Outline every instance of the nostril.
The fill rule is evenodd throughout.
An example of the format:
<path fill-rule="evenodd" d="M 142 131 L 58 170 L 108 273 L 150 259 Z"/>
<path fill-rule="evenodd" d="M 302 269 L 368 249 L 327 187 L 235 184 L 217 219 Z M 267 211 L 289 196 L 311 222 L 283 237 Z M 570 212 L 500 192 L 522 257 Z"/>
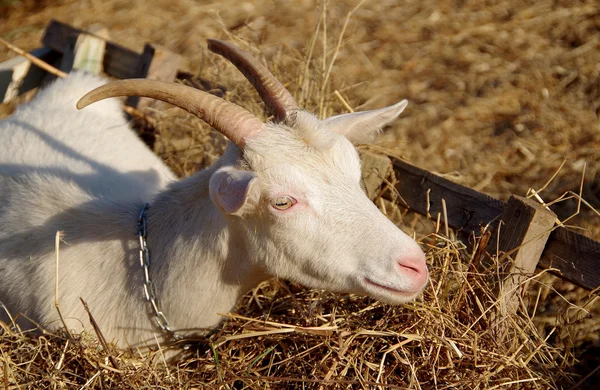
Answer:
<path fill-rule="evenodd" d="M 413 253 L 411 254 L 406 254 L 396 259 L 397 269 L 397 274 L 395 275 L 399 283 L 403 285 L 406 291 L 419 292 L 426 286 L 429 278 L 425 255 L 424 253 Z"/>
<path fill-rule="evenodd" d="M 420 256 L 414 256 L 401 258 L 397 263 L 403 272 L 408 272 L 416 274 L 415 276 L 423 275 L 424 277 L 428 273 L 424 255 Z"/>
<path fill-rule="evenodd" d="M 407 265 L 402 263 L 403 262 L 398 262 L 398 265 L 402 268 L 407 269 L 416 273 L 421 273 L 421 270 L 414 266 Z"/>

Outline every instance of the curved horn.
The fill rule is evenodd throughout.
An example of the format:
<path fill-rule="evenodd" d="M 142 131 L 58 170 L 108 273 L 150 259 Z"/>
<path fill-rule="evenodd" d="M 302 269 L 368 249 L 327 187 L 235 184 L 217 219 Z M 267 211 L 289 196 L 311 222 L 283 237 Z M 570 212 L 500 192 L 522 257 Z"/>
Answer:
<path fill-rule="evenodd" d="M 209 50 L 224 57 L 236 66 L 253 86 L 257 91 L 268 108 L 274 115 L 277 121 L 283 121 L 286 117 L 287 113 L 298 110 L 298 104 L 287 89 L 281 84 L 269 70 L 250 54 L 240 49 L 236 46 L 228 42 L 211 39 L 207 40 Z"/>
<path fill-rule="evenodd" d="M 187 111 L 206 122 L 224 135 L 240 148 L 244 147 L 246 138 L 260 131 L 263 126 L 263 122 L 241 107 L 205 92 L 184 85 L 154 80 L 140 79 L 130 79 L 110 82 L 87 93 L 77 103 L 77 108 L 81 109 L 97 101 L 112 97 L 123 96 L 142 96 L 167 102 Z"/>

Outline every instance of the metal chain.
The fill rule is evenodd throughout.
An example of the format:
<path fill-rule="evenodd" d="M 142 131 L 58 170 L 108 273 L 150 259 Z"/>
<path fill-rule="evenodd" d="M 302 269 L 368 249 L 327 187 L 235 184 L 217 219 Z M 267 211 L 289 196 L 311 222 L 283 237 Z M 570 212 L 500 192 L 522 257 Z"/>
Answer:
<path fill-rule="evenodd" d="M 137 233 L 139 241 L 139 255 L 140 265 L 142 268 L 144 276 L 143 289 L 144 298 L 150 303 L 154 319 L 158 327 L 165 333 L 169 335 L 172 340 L 180 340 L 183 339 L 172 330 L 166 317 L 163 312 L 159 309 L 158 300 L 155 293 L 154 285 L 150 277 L 150 254 L 146 240 L 147 232 L 146 225 L 146 213 L 149 207 L 149 204 L 145 204 L 139 215 L 137 226 Z"/>

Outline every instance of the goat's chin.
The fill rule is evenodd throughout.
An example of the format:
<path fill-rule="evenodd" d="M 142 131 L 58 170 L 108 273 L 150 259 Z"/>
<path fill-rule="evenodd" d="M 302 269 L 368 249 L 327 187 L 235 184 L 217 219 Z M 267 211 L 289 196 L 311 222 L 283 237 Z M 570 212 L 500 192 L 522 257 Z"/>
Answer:
<path fill-rule="evenodd" d="M 422 289 L 412 291 L 410 290 L 401 290 L 386 286 L 373 281 L 367 278 L 365 278 L 362 285 L 367 295 L 387 304 L 395 305 L 399 305 L 413 300 L 421 294 Z"/>

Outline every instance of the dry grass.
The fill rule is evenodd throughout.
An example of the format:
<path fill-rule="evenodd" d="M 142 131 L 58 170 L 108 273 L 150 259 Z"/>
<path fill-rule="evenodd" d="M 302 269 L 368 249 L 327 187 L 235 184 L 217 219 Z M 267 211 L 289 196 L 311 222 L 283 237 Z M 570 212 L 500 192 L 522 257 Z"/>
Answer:
<path fill-rule="evenodd" d="M 433 233 L 425 238 L 431 269 L 431 284 L 421 300 L 396 308 L 360 297 L 304 289 L 292 283 L 276 281 L 265 282 L 244 297 L 235 311 L 216 333 L 195 348 L 177 365 L 166 365 L 159 352 L 148 358 L 123 351 L 112 352 L 101 348 L 96 338 L 87 336 L 70 341 L 65 333 L 49 334 L 34 339 L 7 329 L 0 341 L 0 350 L 7 389 L 18 383 L 29 388 L 55 387 L 124 388 L 141 388 L 159 386 L 170 388 L 296 388 L 462 388 L 466 389 L 521 388 L 541 389 L 569 387 L 581 378 L 572 372 L 575 361 L 568 338 L 561 343 L 552 338 L 580 320 L 585 308 L 570 307 L 571 313 L 561 313 L 550 332 L 541 331 L 533 318 L 539 292 L 544 290 L 541 274 L 531 280 L 530 297 L 526 297 L 520 313 L 494 325 L 495 300 L 486 285 L 487 276 L 468 270 L 476 250 L 467 250 L 462 242 Z"/>
<path fill-rule="evenodd" d="M 376 141 L 422 167 L 448 175 L 465 184 L 505 200 L 510 193 L 524 195 L 529 188 L 539 189 L 567 161 L 541 196 L 547 202 L 567 191 L 579 192 L 582 169 L 587 164 L 582 196 L 594 207 L 600 208 L 600 133 L 599 116 L 600 81 L 600 5 L 595 1 L 500 1 L 487 4 L 477 1 L 373 1 L 360 4 L 355 0 L 332 3 L 265 1 L 242 3 L 226 0 L 209 6 L 187 0 L 109 1 L 17 1 L 7 5 L 0 1 L 0 36 L 28 50 L 37 47 L 46 22 L 53 16 L 82 28 L 99 20 L 110 29 L 114 40 L 139 51 L 146 40 L 161 44 L 185 56 L 185 68 L 210 81 L 230 99 L 265 117 L 262 106 L 253 90 L 227 62 L 207 53 L 203 39 L 213 37 L 230 38 L 268 60 L 269 66 L 306 108 L 322 115 L 381 106 L 407 97 L 411 102 L 408 111 Z M 497 324 L 493 319 L 497 304 L 485 276 L 468 267 L 476 256 L 477 240 L 465 243 L 434 224 L 387 203 L 384 208 L 392 219 L 420 232 L 417 237 L 427 251 L 432 281 L 420 301 L 395 308 L 364 298 L 305 289 L 288 282 L 269 280 L 248 294 L 219 330 L 177 365 L 166 365 L 159 353 L 149 358 L 125 351 L 105 351 L 91 334 L 69 341 L 65 332 L 34 338 L 6 328 L 0 339 L 0 388 L 57 388 L 363 388 L 482 389 L 505 388 L 593 388 L 598 376 L 579 382 L 599 366 L 600 303 L 597 294 L 588 293 L 543 272 L 530 281 L 518 313 Z M 152 113 L 159 119 L 154 150 L 183 176 L 212 163 L 221 153 L 225 141 L 200 122 L 173 108 Z M 595 213 L 586 207 L 570 223 L 585 227 L 584 233 L 600 239 L 600 224 Z M 572 214 L 578 203 L 573 199 L 558 204 L 556 210 L 562 220 Z M 0 61 L 13 55 L 0 48 Z M 0 116 L 13 108 L 0 105 Z"/>

